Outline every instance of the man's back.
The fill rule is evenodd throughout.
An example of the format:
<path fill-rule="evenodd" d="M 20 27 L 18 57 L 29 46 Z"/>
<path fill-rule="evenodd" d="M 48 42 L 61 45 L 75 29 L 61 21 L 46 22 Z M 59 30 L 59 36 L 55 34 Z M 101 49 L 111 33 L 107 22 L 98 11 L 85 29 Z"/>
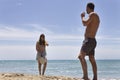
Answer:
<path fill-rule="evenodd" d="M 96 33 L 99 26 L 100 21 L 99 18 L 99 17 L 96 13 L 92 12 L 91 11 L 89 18 L 91 18 L 91 22 L 87 25 L 85 33 L 85 37 L 94 38 L 95 38 Z"/>

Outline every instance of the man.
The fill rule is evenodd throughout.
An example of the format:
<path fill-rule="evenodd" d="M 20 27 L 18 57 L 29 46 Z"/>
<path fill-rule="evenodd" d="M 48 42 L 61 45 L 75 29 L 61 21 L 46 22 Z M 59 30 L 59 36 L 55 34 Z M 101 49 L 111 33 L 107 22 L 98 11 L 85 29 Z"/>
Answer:
<path fill-rule="evenodd" d="M 88 3 L 86 9 L 86 10 L 89 15 L 88 19 L 86 20 L 84 19 L 85 15 L 85 12 L 81 13 L 81 17 L 83 25 L 87 27 L 86 28 L 85 35 L 84 34 L 85 40 L 83 41 L 83 45 L 82 45 L 80 53 L 78 57 L 81 63 L 83 72 L 83 79 L 85 80 L 89 80 L 88 76 L 87 67 L 86 61 L 85 58 L 86 55 L 89 56 L 89 59 L 92 65 L 93 72 L 94 76 L 93 74 L 93 80 L 97 80 L 97 67 L 96 62 L 94 57 L 96 44 L 96 38 L 95 40 L 96 33 L 98 29 L 99 25 L 100 22 L 99 17 L 94 11 L 94 7 L 95 7 L 93 3 Z"/>

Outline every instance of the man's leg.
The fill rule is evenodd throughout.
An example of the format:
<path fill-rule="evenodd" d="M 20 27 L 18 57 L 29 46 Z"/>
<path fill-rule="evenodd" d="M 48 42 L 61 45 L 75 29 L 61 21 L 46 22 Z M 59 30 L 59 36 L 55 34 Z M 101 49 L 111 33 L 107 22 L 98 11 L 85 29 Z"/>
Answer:
<path fill-rule="evenodd" d="M 97 65 L 95 60 L 94 55 L 89 55 L 89 59 L 92 65 L 93 72 L 94 76 L 93 75 L 93 80 L 97 80 Z"/>
<path fill-rule="evenodd" d="M 88 78 L 87 65 L 85 58 L 86 53 L 85 55 L 85 53 L 81 51 L 80 55 L 78 57 L 81 63 L 83 72 L 83 79 L 86 80 L 90 80 Z"/>

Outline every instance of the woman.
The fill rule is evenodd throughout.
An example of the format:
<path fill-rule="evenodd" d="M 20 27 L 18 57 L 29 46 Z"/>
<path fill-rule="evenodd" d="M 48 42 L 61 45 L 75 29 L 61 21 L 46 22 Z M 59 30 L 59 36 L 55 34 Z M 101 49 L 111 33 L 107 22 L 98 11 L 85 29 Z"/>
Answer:
<path fill-rule="evenodd" d="M 41 34 L 39 40 L 40 41 L 37 41 L 36 45 L 37 55 L 36 60 L 37 58 L 38 64 L 39 73 L 41 76 L 41 67 L 43 63 L 43 65 L 42 75 L 44 75 L 46 68 L 47 64 L 46 51 L 46 46 L 48 46 L 48 44 L 45 40 L 45 35 L 43 34 Z"/>

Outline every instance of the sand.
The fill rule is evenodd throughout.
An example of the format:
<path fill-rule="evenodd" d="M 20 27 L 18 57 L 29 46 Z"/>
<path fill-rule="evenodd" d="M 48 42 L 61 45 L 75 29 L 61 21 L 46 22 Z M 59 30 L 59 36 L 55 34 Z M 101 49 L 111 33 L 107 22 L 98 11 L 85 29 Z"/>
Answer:
<path fill-rule="evenodd" d="M 18 73 L 1 73 L 0 76 L 0 80 L 83 80 L 81 79 L 75 78 L 63 76 L 44 76 L 34 75 L 30 75 Z"/>
<path fill-rule="evenodd" d="M 0 73 L 0 80 L 82 80 L 84 79 L 70 77 L 64 76 L 43 76 L 35 75 L 31 75 L 20 73 Z M 120 79 L 97 79 L 100 80 L 120 80 Z"/>

